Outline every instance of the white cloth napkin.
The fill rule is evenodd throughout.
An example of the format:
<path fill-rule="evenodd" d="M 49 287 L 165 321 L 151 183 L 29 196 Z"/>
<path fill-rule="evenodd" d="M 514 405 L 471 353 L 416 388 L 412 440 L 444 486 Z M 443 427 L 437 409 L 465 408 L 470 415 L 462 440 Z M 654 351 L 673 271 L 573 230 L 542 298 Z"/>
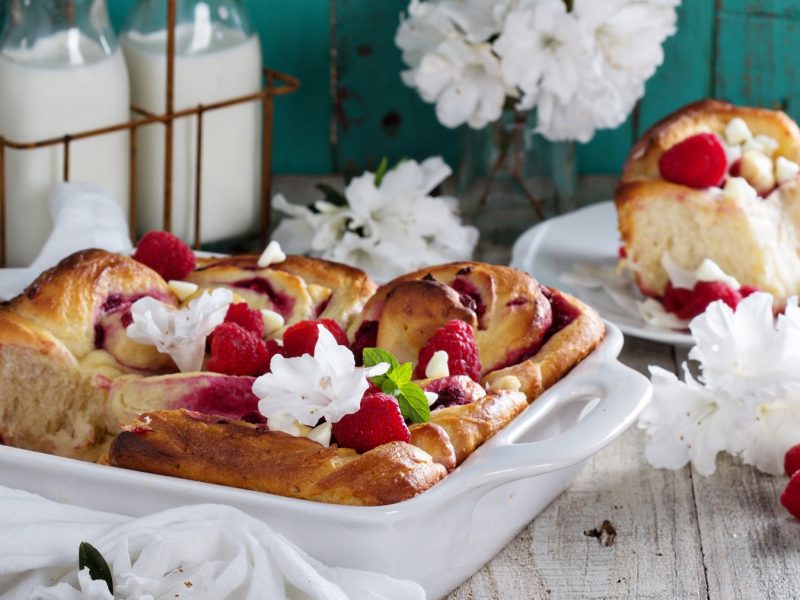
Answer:
<path fill-rule="evenodd" d="M 45 600 L 108 600 L 112 598 L 104 583 L 89 580 L 87 571 L 77 574 L 79 542 L 86 541 L 100 551 L 113 572 L 115 598 L 164 600 L 176 598 L 202 600 L 310 599 L 319 600 L 416 600 L 425 598 L 424 590 L 414 582 L 397 580 L 380 574 L 348 569 L 327 567 L 310 557 L 262 522 L 234 508 L 220 505 L 197 505 L 172 509 L 142 518 L 134 518 L 56 503 L 33 494 L 0 486 L 0 597 L 4 600 L 34 599 Z"/>
<path fill-rule="evenodd" d="M 79 250 L 90 248 L 99 248 L 114 252 L 125 252 L 132 248 L 127 219 L 109 191 L 96 185 L 77 183 L 62 183 L 54 186 L 49 199 L 51 213 L 54 226 L 52 232 L 38 256 L 28 268 L 0 269 L 0 300 L 6 300 L 18 294 L 44 270 L 53 266 L 67 256 Z"/>

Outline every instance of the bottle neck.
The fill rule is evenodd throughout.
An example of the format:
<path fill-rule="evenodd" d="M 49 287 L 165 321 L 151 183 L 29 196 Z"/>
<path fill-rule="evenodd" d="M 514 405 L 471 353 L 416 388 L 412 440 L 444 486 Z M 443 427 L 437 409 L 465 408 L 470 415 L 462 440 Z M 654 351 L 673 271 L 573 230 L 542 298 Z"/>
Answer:
<path fill-rule="evenodd" d="M 117 48 L 117 40 L 110 23 L 106 0 L 11 0 L 0 37 L 0 55 L 15 62 L 33 66 L 66 68 L 80 66 L 97 62 L 113 54 Z"/>

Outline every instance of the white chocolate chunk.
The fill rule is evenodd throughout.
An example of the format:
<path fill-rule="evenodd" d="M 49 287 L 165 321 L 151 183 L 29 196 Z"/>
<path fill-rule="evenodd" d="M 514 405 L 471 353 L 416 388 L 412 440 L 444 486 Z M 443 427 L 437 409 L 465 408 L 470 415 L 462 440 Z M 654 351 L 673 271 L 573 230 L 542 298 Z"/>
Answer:
<path fill-rule="evenodd" d="M 724 197 L 730 198 L 741 204 L 745 204 L 749 202 L 756 201 L 758 197 L 756 190 L 742 177 L 731 177 L 726 180 L 723 190 Z"/>
<path fill-rule="evenodd" d="M 753 137 L 745 142 L 742 146 L 743 152 L 752 151 L 757 151 L 766 154 L 768 153 L 764 145 Z"/>
<path fill-rule="evenodd" d="M 518 377 L 511 375 L 506 375 L 493 382 L 492 387 L 492 391 L 503 390 L 515 392 L 520 391 L 522 384 Z"/>
<path fill-rule="evenodd" d="M 728 123 L 725 129 L 725 137 L 728 144 L 733 145 L 741 144 L 752 138 L 752 134 L 748 126 L 744 120 L 738 117 L 735 117 Z"/>
<path fill-rule="evenodd" d="M 332 290 L 330 288 L 316 284 L 311 283 L 307 285 L 307 289 L 313 301 L 318 305 L 319 305 L 326 301 L 330 298 L 332 294 Z"/>
<path fill-rule="evenodd" d="M 734 163 L 741 158 L 742 154 L 742 145 L 733 145 L 723 144 L 725 152 L 728 165 L 730 165 Z"/>
<path fill-rule="evenodd" d="M 286 255 L 282 250 L 279 243 L 273 240 L 267 246 L 257 261 L 257 266 L 260 268 L 265 268 L 273 264 L 277 264 L 286 260 Z"/>
<path fill-rule="evenodd" d="M 312 429 L 306 434 L 306 437 L 326 447 L 330 446 L 331 435 L 332 431 L 332 426 L 329 422 L 324 422 Z"/>
<path fill-rule="evenodd" d="M 175 294 L 180 302 L 184 302 L 186 300 L 198 291 L 198 285 L 193 283 L 184 281 L 170 280 L 168 284 L 169 289 Z"/>
<path fill-rule="evenodd" d="M 427 400 L 428 404 L 429 407 L 433 405 L 438 399 L 438 394 L 434 392 L 425 391 L 423 392 Z"/>
<path fill-rule="evenodd" d="M 800 170 L 800 165 L 781 156 L 779 156 L 775 162 L 775 177 L 780 184 L 796 179 Z"/>
<path fill-rule="evenodd" d="M 450 375 L 448 363 L 448 356 L 447 352 L 443 350 L 439 350 L 434 353 L 426 366 L 425 373 L 426 378 L 435 379 L 446 377 Z"/>
<path fill-rule="evenodd" d="M 283 327 L 285 323 L 283 316 L 276 312 L 268 309 L 262 309 L 261 311 L 265 329 L 265 335 L 269 336 L 271 334 L 277 331 Z"/>
<path fill-rule="evenodd" d="M 762 146 L 763 150 L 768 156 L 772 156 L 779 147 L 778 141 L 771 137 L 763 134 L 759 134 L 754 137 L 754 141 L 758 143 Z"/>
<path fill-rule="evenodd" d="M 771 158 L 762 152 L 753 150 L 745 150 L 742 156 L 740 174 L 760 195 L 766 195 L 775 185 L 774 167 Z"/>
<path fill-rule="evenodd" d="M 284 415 L 281 417 L 272 417 L 267 419 L 267 425 L 270 431 L 280 431 L 296 437 L 300 437 L 307 436 L 310 431 L 311 433 L 311 428 L 300 423 L 290 415 Z"/>

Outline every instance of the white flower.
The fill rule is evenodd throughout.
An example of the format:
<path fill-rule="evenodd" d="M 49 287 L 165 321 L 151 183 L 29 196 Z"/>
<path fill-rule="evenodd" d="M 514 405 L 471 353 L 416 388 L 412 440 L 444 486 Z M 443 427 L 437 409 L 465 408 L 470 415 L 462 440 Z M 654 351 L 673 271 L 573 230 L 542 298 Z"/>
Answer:
<path fill-rule="evenodd" d="M 275 207 L 296 217 L 284 220 L 273 237 L 283 243 L 290 236 L 303 236 L 310 241 L 304 249 L 324 258 L 349 264 L 365 270 L 376 279 L 385 280 L 426 265 L 470 258 L 478 241 L 478 229 L 462 225 L 457 214 L 458 199 L 450 197 L 435 197 L 428 195 L 451 174 L 451 168 L 439 157 L 431 157 L 421 163 L 411 160 L 404 161 L 385 173 L 379 185 L 375 185 L 375 173 L 367 172 L 351 181 L 344 192 L 348 205 L 340 207 L 317 203 L 318 215 L 307 208 L 290 205 L 283 197 L 276 197 Z"/>
<path fill-rule="evenodd" d="M 432 51 L 424 55 L 418 66 L 404 76 L 404 83 L 417 88 L 423 100 L 436 104 L 436 114 L 439 121 L 447 127 L 453 128 L 465 123 L 474 128 L 481 128 L 500 118 L 506 96 L 516 96 L 514 88 L 504 83 L 499 62 L 488 43 L 471 44 L 461 38 L 446 39 Z"/>
<path fill-rule="evenodd" d="M 260 398 L 259 411 L 268 419 L 277 419 L 282 422 L 289 416 L 304 425 L 315 426 L 320 419 L 333 424 L 344 416 L 358 411 L 362 397 L 368 386 L 367 378 L 386 373 L 390 366 L 385 362 L 369 368 L 356 368 L 353 354 L 347 347 L 339 345 L 328 330 L 321 325 L 313 356 L 306 354 L 299 357 L 287 358 L 277 355 L 271 360 L 271 372 L 256 379 L 253 386 L 253 393 Z"/>
<path fill-rule="evenodd" d="M 539 0 L 538 2 L 526 3 L 508 14 L 501 34 L 494 44 L 494 48 L 502 61 L 502 74 L 507 84 L 518 87 L 524 92 L 519 108 L 532 108 L 542 92 L 551 94 L 564 103 L 572 99 L 579 87 L 581 80 L 593 73 L 593 60 L 591 42 L 582 30 L 579 21 L 567 9 L 563 0 Z"/>
<path fill-rule="evenodd" d="M 395 36 L 395 43 L 402 51 L 402 57 L 404 62 L 413 69 L 417 67 L 425 55 L 435 50 L 438 45 L 445 40 L 459 35 L 454 24 L 439 4 L 432 2 L 423 2 L 419 0 L 411 0 L 408 10 L 408 18 L 403 18 Z M 407 85 L 413 85 L 407 81 Z"/>
<path fill-rule="evenodd" d="M 684 381 L 679 380 L 675 375 L 658 367 L 650 367 L 651 377 L 654 388 L 654 397 L 640 418 L 639 425 L 652 437 L 645 450 L 645 456 L 652 465 L 658 468 L 678 469 L 690 461 L 699 473 L 708 475 L 714 472 L 717 453 L 729 448 L 726 432 L 728 425 L 735 417 L 735 401 L 728 398 L 723 404 L 718 404 L 718 397 L 698 383 L 686 369 Z"/>
<path fill-rule="evenodd" d="M 318 212 L 312 211 L 309 207 L 290 204 L 282 194 L 278 194 L 273 198 L 272 205 L 276 210 L 286 213 L 291 218 L 284 218 L 275 230 L 272 236 L 289 254 L 303 254 L 310 251 L 322 252 L 328 248 L 340 238 L 345 229 L 347 218 L 342 209 L 321 201 L 314 204 Z"/>
<path fill-rule="evenodd" d="M 701 375 L 697 381 L 687 371 L 684 382 L 660 368 L 651 368 L 654 395 L 651 404 L 643 413 L 639 423 L 652 436 L 645 453 L 647 459 L 656 467 L 679 468 L 690 460 L 698 472 L 706 475 L 714 472 L 716 454 L 726 451 L 763 471 L 775 474 L 781 473 L 784 453 L 800 441 L 800 373 L 797 367 L 800 356 L 800 311 L 795 298 L 788 304 L 784 314 L 774 319 L 772 297 L 764 293 L 755 293 L 742 300 L 734 311 L 721 301 L 713 302 L 704 313 L 691 321 L 690 329 L 696 343 L 688 355 L 699 362 Z"/>
<path fill-rule="evenodd" d="M 512 6 L 516 4 L 516 0 L 443 0 L 439 5 L 443 14 L 447 16 L 463 31 L 466 38 L 470 43 L 482 42 L 500 33 L 507 15 Z"/>
<path fill-rule="evenodd" d="M 178 309 L 149 297 L 140 298 L 131 307 L 132 324 L 127 327 L 127 335 L 135 342 L 156 346 L 159 352 L 165 353 L 171 356 L 181 372 L 201 370 L 204 355 L 206 338 L 217 326 L 223 322 L 229 306 L 233 300 L 233 294 L 229 289 L 219 288 L 210 292 L 204 291 L 202 295 L 190 302 L 186 308 Z"/>
<path fill-rule="evenodd" d="M 49 588 L 36 590 L 32 597 L 38 600 L 114 600 L 114 596 L 110 593 L 107 583 L 102 580 L 93 580 L 90 575 L 88 567 L 85 567 L 78 572 L 78 589 L 64 582 Z"/>

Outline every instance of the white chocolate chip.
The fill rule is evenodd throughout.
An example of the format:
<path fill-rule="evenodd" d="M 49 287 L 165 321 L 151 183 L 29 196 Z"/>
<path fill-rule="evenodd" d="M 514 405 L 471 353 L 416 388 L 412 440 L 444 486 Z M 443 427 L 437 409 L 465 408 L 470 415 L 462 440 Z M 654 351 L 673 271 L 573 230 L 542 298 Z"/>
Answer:
<path fill-rule="evenodd" d="M 330 288 L 323 286 L 315 284 L 308 284 L 307 287 L 308 292 L 314 302 L 319 305 L 326 301 L 331 297 L 332 291 Z"/>
<path fill-rule="evenodd" d="M 503 390 L 517 392 L 521 390 L 522 385 L 520 379 L 513 375 L 506 375 L 493 382 L 492 387 L 492 391 Z"/>
<path fill-rule="evenodd" d="M 771 158 L 762 152 L 753 150 L 746 150 L 742 155 L 740 174 L 761 195 L 765 195 L 770 192 L 775 185 L 774 167 Z"/>
<path fill-rule="evenodd" d="M 742 146 L 744 152 L 751 151 L 757 151 L 762 153 L 767 154 L 767 150 L 762 143 L 754 138 L 751 138 L 745 142 Z"/>
<path fill-rule="evenodd" d="M 443 350 L 439 350 L 434 353 L 426 366 L 425 373 L 426 378 L 435 379 L 446 377 L 450 375 L 448 363 L 448 356 L 447 352 Z"/>
<path fill-rule="evenodd" d="M 796 179 L 800 171 L 800 165 L 783 157 L 779 156 L 775 162 L 775 177 L 780 184 Z"/>
<path fill-rule="evenodd" d="M 427 400 L 428 404 L 429 407 L 433 405 L 438 399 L 438 394 L 434 392 L 424 391 L 424 394 Z"/>
<path fill-rule="evenodd" d="M 777 140 L 769 136 L 762 134 L 754 136 L 754 140 L 762 146 L 763 150 L 768 156 L 772 156 L 778 148 L 779 144 Z"/>
<path fill-rule="evenodd" d="M 265 329 L 265 334 L 268 336 L 282 328 L 286 322 L 283 316 L 276 312 L 268 309 L 262 309 L 261 311 Z"/>
<path fill-rule="evenodd" d="M 731 165 L 741 158 L 742 154 L 742 145 L 733 145 L 723 144 L 726 155 L 728 165 Z"/>
<path fill-rule="evenodd" d="M 267 246 L 257 261 L 257 266 L 260 268 L 265 268 L 273 264 L 279 263 L 286 260 L 286 255 L 282 250 L 278 242 L 276 241 L 271 241 Z"/>
<path fill-rule="evenodd" d="M 300 423 L 290 415 L 285 415 L 281 417 L 272 417 L 267 420 L 267 425 L 270 431 L 280 431 L 296 437 L 302 437 L 307 435 L 311 430 L 311 428 Z"/>
<path fill-rule="evenodd" d="M 744 120 L 738 117 L 735 117 L 728 123 L 725 129 L 725 137 L 728 144 L 733 145 L 741 144 L 752 138 L 752 134 L 748 126 Z"/>
<path fill-rule="evenodd" d="M 171 280 L 168 283 L 169 289 L 175 294 L 181 303 L 198 291 L 198 285 L 190 282 Z"/>
<path fill-rule="evenodd" d="M 326 447 L 330 446 L 331 435 L 332 431 L 332 426 L 329 422 L 324 422 L 312 429 L 306 434 L 306 437 Z"/>
<path fill-rule="evenodd" d="M 742 204 L 757 200 L 757 191 L 742 177 L 730 177 L 727 180 L 723 189 L 724 196 L 732 199 Z"/>

